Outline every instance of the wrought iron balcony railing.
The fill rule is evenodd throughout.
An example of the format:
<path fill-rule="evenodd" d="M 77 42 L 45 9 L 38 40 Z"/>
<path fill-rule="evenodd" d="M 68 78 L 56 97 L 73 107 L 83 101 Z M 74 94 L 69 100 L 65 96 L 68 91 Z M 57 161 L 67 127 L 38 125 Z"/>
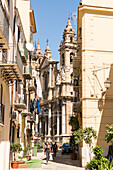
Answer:
<path fill-rule="evenodd" d="M 1 74 L 3 78 L 7 81 L 11 81 L 16 80 L 21 81 L 23 78 L 23 63 L 21 58 L 21 54 L 19 50 L 17 45 L 15 45 L 13 49 L 13 46 L 11 46 L 9 51 L 8 52 L 9 55 L 7 57 L 7 51 L 5 50 L 1 50 L 0 55 L 0 64 Z"/>

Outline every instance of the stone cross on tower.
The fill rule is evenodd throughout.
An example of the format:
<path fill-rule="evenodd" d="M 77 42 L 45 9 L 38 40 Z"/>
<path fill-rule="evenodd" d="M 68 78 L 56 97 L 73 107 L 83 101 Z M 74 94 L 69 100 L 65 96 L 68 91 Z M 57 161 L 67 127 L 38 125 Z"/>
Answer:
<path fill-rule="evenodd" d="M 49 40 L 47 38 L 47 42 L 46 40 L 47 44 L 48 47 L 48 44 Z"/>
<path fill-rule="evenodd" d="M 39 43 L 39 39 L 36 39 L 37 43 L 38 45 Z"/>

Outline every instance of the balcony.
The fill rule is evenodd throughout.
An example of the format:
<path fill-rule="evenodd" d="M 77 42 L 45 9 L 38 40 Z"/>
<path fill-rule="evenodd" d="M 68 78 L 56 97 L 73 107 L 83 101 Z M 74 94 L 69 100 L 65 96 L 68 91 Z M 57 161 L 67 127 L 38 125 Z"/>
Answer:
<path fill-rule="evenodd" d="M 31 81 L 30 79 L 29 89 L 28 87 L 29 92 L 36 92 L 37 84 L 36 86 L 35 82 L 33 78 Z"/>
<path fill-rule="evenodd" d="M 27 116 L 31 116 L 31 112 L 26 112 L 28 111 L 23 112 L 22 110 L 21 115 L 25 117 Z"/>
<path fill-rule="evenodd" d="M 2 103 L 2 105 L 0 105 L 0 124 L 4 125 L 4 115 L 5 111 L 5 107 Z"/>
<path fill-rule="evenodd" d="M 21 94 L 17 94 L 17 103 L 14 104 L 14 110 L 16 110 L 27 109 L 27 107 L 25 103 L 25 96 L 24 95 L 22 96 Z"/>
<path fill-rule="evenodd" d="M 17 45 L 13 48 L 14 47 L 10 47 L 9 54 L 8 58 L 7 55 L 7 51 L 5 50 L 0 51 L 0 67 L 1 75 L 4 80 L 8 82 L 11 81 L 15 80 L 19 81 L 23 80 L 23 63 L 22 61 L 20 52 Z M 14 54 L 13 56 L 13 52 L 14 50 Z"/>
<path fill-rule="evenodd" d="M 9 23 L 8 19 L 6 15 L 6 13 L 2 5 L 2 3 L 0 0 L 0 49 L 9 49 L 9 44 L 8 46 L 9 38 Z"/>
<path fill-rule="evenodd" d="M 30 64 L 26 64 L 28 65 L 24 67 L 24 71 L 23 75 L 25 79 L 32 79 L 32 68 Z"/>
<path fill-rule="evenodd" d="M 28 118 L 27 122 L 31 123 L 35 123 L 35 122 L 34 118 L 30 118 L 32 117 Z"/>
<path fill-rule="evenodd" d="M 21 54 L 22 61 L 24 65 L 27 65 L 28 53 L 26 48 L 25 43 L 23 44 L 19 42 L 18 45 L 19 50 Z"/>

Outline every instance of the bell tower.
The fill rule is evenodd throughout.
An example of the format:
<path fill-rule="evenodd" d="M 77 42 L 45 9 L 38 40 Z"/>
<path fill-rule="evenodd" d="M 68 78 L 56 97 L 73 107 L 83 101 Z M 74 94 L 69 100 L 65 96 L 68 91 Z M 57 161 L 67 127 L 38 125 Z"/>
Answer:
<path fill-rule="evenodd" d="M 70 22 L 70 17 L 68 17 L 68 21 L 65 29 L 64 30 L 63 35 L 63 39 L 60 44 L 60 50 L 59 48 L 60 56 L 60 62 L 61 86 L 61 98 L 62 104 L 61 103 L 62 110 L 61 108 L 62 120 L 61 130 L 62 132 L 62 143 L 66 142 L 68 141 L 71 134 L 71 127 L 69 124 L 69 119 L 70 117 L 73 113 L 73 103 L 72 105 L 74 95 L 73 92 L 73 58 L 75 55 L 77 44 L 75 38 L 75 32 L 73 28 L 72 27 L 71 20 Z"/>

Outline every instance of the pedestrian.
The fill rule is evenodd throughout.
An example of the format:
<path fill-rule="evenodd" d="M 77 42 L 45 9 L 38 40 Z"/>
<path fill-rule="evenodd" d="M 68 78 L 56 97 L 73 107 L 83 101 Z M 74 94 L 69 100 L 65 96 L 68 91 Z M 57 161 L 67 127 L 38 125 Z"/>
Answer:
<path fill-rule="evenodd" d="M 52 141 L 50 142 L 51 152 L 53 149 L 53 145 Z"/>
<path fill-rule="evenodd" d="M 44 151 L 46 154 L 46 164 L 48 164 L 50 154 L 51 150 L 51 148 L 48 142 L 46 143 L 45 144 Z"/>
<path fill-rule="evenodd" d="M 113 142 L 111 142 L 111 146 L 110 144 L 108 151 L 108 157 L 107 155 L 110 165 L 113 159 Z"/>
<path fill-rule="evenodd" d="M 53 149 L 54 157 L 56 157 L 57 147 L 58 149 L 56 142 L 55 143 L 53 146 Z"/>

